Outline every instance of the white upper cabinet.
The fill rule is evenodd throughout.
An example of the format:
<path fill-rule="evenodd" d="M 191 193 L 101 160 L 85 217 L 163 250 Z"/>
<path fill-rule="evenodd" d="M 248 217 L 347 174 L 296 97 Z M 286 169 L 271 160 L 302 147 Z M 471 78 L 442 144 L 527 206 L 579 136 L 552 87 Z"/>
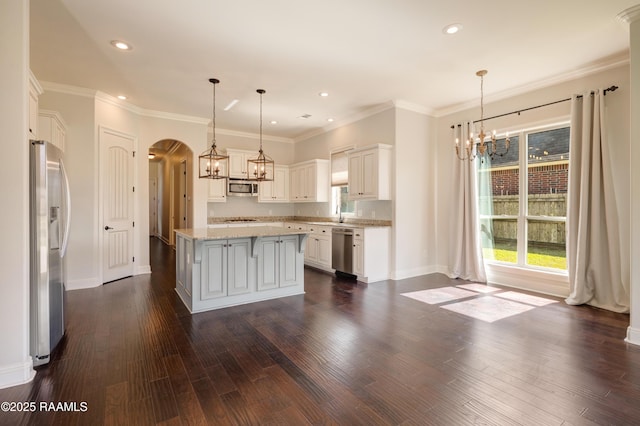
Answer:
<path fill-rule="evenodd" d="M 274 180 L 261 182 L 258 193 L 258 202 L 289 202 L 289 189 L 290 185 L 289 166 L 277 165 L 274 168 Z"/>
<path fill-rule="evenodd" d="M 290 166 L 290 201 L 295 202 L 324 202 L 329 201 L 330 178 L 329 171 L 330 160 L 315 159 Z"/>
<path fill-rule="evenodd" d="M 30 71 L 29 76 L 29 117 L 28 130 L 29 138 L 34 139 L 38 139 L 38 119 L 39 99 L 39 95 L 43 93 L 43 90 L 39 83 L 33 74 Z"/>
<path fill-rule="evenodd" d="M 257 156 L 257 151 L 247 151 L 243 150 L 227 149 L 227 154 L 229 157 L 228 161 L 229 165 L 229 177 L 233 178 L 244 179 L 248 179 L 247 168 L 247 162 L 248 160 Z"/>
<path fill-rule="evenodd" d="M 391 186 L 392 146 L 381 144 L 376 145 L 360 148 L 349 151 L 348 156 L 349 171 L 348 175 L 349 197 L 350 200 L 391 200 Z"/>
<path fill-rule="evenodd" d="M 66 141 L 66 124 L 58 112 L 46 110 L 39 110 L 38 117 L 38 139 L 50 142 L 64 152 Z"/>

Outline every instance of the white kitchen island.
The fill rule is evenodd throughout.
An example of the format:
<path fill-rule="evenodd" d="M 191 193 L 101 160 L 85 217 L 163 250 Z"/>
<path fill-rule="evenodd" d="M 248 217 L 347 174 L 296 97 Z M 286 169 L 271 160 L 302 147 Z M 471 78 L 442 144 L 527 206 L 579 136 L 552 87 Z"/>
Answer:
<path fill-rule="evenodd" d="M 194 313 L 304 293 L 304 251 L 307 235 L 306 231 L 287 229 L 280 227 L 256 226 L 250 227 L 187 229 L 176 230 L 176 291 L 190 312 Z"/>

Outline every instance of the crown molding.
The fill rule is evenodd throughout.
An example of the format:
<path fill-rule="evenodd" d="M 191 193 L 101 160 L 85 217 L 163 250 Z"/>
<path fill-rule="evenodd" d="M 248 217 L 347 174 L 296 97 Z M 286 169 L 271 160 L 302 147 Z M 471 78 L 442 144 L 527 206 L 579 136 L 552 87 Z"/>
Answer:
<path fill-rule="evenodd" d="M 490 103 L 520 95 L 533 91 L 570 81 L 575 80 L 612 69 L 628 65 L 630 60 L 627 52 L 610 57 L 605 60 L 580 69 L 568 72 L 548 78 L 489 95 L 485 95 L 485 104 Z M 470 109 L 478 106 L 478 99 L 457 104 L 434 111 L 434 116 L 438 118 L 462 111 Z"/>
<path fill-rule="evenodd" d="M 627 9 L 621 12 L 617 15 L 617 19 L 625 23 L 630 24 L 634 22 L 640 18 L 640 3 Z"/>
<path fill-rule="evenodd" d="M 433 115 L 435 111 L 422 105 L 402 100 L 394 100 L 393 103 L 396 108 L 398 108 L 425 115 Z"/>
<path fill-rule="evenodd" d="M 42 81 L 41 84 L 45 92 L 48 91 L 66 94 L 88 98 L 95 98 L 97 91 L 85 88 L 46 81 Z"/>
<path fill-rule="evenodd" d="M 216 128 L 216 133 L 231 136 L 248 138 L 253 139 L 259 139 L 261 135 L 254 133 L 237 131 L 233 130 L 224 129 Z M 265 140 L 284 143 L 294 143 L 294 139 L 282 137 L 274 136 L 267 135 L 263 134 L 261 139 Z M 208 128 L 208 133 L 212 133 L 211 125 Z"/>

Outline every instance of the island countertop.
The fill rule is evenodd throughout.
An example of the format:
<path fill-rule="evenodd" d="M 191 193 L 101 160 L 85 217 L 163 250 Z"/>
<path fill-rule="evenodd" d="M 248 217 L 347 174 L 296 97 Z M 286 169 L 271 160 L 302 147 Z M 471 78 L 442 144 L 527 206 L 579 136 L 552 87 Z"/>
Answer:
<path fill-rule="evenodd" d="M 295 229 L 287 229 L 282 227 L 266 226 L 248 226 L 246 227 L 220 228 L 197 228 L 179 229 L 175 230 L 176 234 L 180 234 L 189 239 L 194 240 L 215 240 L 241 238 L 278 236 L 307 234 L 308 232 Z"/>

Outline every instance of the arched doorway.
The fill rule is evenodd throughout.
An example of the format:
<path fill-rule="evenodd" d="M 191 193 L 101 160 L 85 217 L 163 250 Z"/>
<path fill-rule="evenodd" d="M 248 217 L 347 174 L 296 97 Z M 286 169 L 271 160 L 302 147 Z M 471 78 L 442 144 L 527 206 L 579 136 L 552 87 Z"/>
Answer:
<path fill-rule="evenodd" d="M 171 139 L 164 139 L 153 144 L 149 149 L 149 234 L 159 238 L 169 245 L 174 245 L 174 229 L 192 227 L 193 221 L 193 152 L 187 145 L 179 141 Z"/>

